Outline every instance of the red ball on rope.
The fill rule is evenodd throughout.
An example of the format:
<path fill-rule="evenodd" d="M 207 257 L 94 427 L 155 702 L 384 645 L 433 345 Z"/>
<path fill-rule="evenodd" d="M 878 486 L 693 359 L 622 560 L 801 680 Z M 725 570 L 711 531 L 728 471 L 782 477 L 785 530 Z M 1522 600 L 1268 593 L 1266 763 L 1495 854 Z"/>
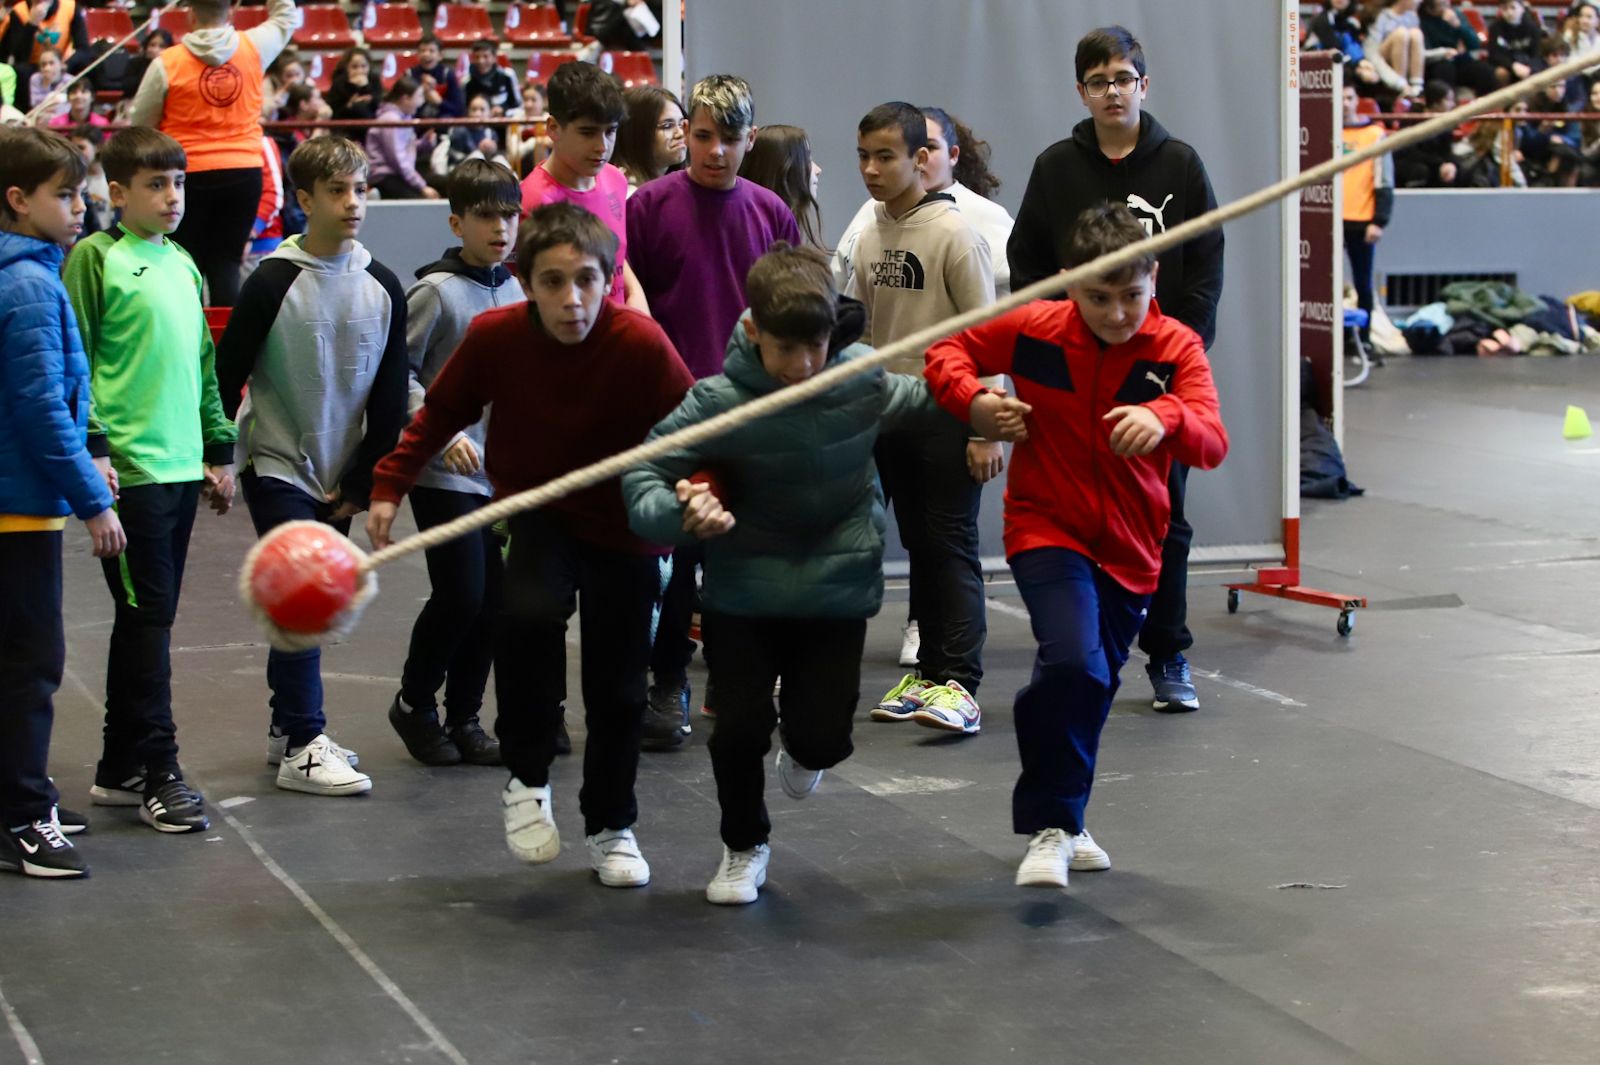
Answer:
<path fill-rule="evenodd" d="M 273 528 L 257 543 L 246 560 L 240 583 L 244 597 L 265 621 L 275 644 L 313 645 L 323 636 L 335 635 L 352 622 L 355 614 L 372 592 L 373 579 L 362 571 L 364 553 L 336 530 L 318 522 L 296 521 Z"/>

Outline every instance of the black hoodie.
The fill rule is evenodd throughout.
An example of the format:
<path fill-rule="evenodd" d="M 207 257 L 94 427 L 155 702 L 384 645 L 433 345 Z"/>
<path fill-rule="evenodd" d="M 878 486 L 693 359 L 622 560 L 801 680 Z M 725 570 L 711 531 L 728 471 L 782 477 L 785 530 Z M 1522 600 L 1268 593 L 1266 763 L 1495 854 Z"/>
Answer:
<path fill-rule="evenodd" d="M 1036 159 L 1008 246 L 1013 292 L 1062 270 L 1073 225 L 1085 210 L 1104 202 L 1125 203 L 1150 231 L 1159 233 L 1218 206 L 1204 167 L 1197 153 L 1186 143 L 1172 138 L 1151 114 L 1141 115 L 1140 137 L 1132 154 L 1114 163 L 1100 149 L 1092 118 L 1076 125 L 1072 137 L 1050 146 Z M 1195 329 L 1208 349 L 1215 338 L 1216 310 L 1223 286 L 1223 233 L 1216 229 L 1161 255 L 1156 294 L 1164 313 Z"/>

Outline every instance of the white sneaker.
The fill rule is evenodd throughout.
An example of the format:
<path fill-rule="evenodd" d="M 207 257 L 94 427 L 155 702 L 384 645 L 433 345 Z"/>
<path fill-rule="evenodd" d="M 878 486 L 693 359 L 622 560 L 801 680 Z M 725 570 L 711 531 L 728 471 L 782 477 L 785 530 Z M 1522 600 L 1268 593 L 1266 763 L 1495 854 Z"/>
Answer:
<path fill-rule="evenodd" d="M 739 905 L 751 903 L 757 900 L 760 888 L 764 885 L 770 856 L 770 846 L 761 843 L 752 849 L 734 852 L 724 846 L 724 855 L 715 875 L 706 888 L 707 901 L 717 905 Z"/>
<path fill-rule="evenodd" d="M 551 790 L 549 786 L 529 787 L 512 776 L 500 795 L 507 845 L 520 860 L 532 864 L 541 864 L 554 860 L 560 853 L 559 833 L 553 818 Z"/>
<path fill-rule="evenodd" d="M 1072 838 L 1072 857 L 1069 864 L 1071 871 L 1103 871 L 1111 868 L 1111 862 L 1108 853 L 1094 841 L 1093 837 L 1085 830 Z"/>
<path fill-rule="evenodd" d="M 631 828 L 616 830 L 606 830 L 585 838 L 591 865 L 603 885 L 610 887 L 639 887 L 647 885 L 650 879 L 650 868 L 641 853 Z"/>
<path fill-rule="evenodd" d="M 781 745 L 776 757 L 776 773 L 783 792 L 791 798 L 797 800 L 804 799 L 815 791 L 823 775 L 824 770 L 812 770 L 800 765 Z"/>
<path fill-rule="evenodd" d="M 281 733 L 274 727 L 269 726 L 267 749 L 267 765 L 272 766 L 280 765 L 286 754 L 288 743 L 287 733 Z M 329 741 L 340 753 L 351 768 L 359 766 L 359 756 L 352 750 L 341 747 L 329 737 Z"/>
<path fill-rule="evenodd" d="M 1036 832 L 1029 841 L 1027 851 L 1018 869 L 1015 880 L 1016 886 L 1065 888 L 1068 884 L 1068 870 L 1073 854 L 1073 840 L 1063 829 L 1051 828 Z"/>
<path fill-rule="evenodd" d="M 281 789 L 325 796 L 345 796 L 366 793 L 372 788 L 371 778 L 352 769 L 340 748 L 325 734 L 317 737 L 297 753 L 286 753 L 278 768 L 276 786 Z"/>
<path fill-rule="evenodd" d="M 898 664 L 905 668 L 913 668 L 917 666 L 920 647 L 920 635 L 918 623 L 910 620 L 903 629 L 903 639 L 899 653 Z"/>

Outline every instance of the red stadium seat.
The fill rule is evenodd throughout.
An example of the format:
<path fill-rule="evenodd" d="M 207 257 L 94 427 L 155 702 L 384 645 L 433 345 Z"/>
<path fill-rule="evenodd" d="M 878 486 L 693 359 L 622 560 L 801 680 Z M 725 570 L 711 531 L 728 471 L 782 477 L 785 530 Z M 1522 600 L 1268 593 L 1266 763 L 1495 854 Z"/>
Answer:
<path fill-rule="evenodd" d="M 1487 42 L 1488 35 L 1487 24 L 1481 12 L 1476 7 L 1462 7 L 1457 10 L 1464 16 L 1471 27 L 1480 38 Z"/>
<path fill-rule="evenodd" d="M 588 21 L 591 9 L 591 2 L 581 2 L 574 13 L 573 36 L 580 43 L 591 43 L 597 39 L 587 34 Z"/>
<path fill-rule="evenodd" d="M 115 43 L 132 34 L 135 28 L 130 14 L 127 10 L 113 8 L 91 9 L 83 10 L 89 38 L 94 43 L 104 42 Z M 137 38 L 129 42 L 129 50 L 137 50 L 139 46 Z"/>
<path fill-rule="evenodd" d="M 1381 113 L 1381 109 L 1378 103 L 1375 99 L 1368 97 L 1363 97 L 1358 102 L 1357 113 L 1364 116 L 1375 116 Z"/>
<path fill-rule="evenodd" d="M 567 52 L 545 52 L 535 51 L 530 56 L 526 76 L 541 83 L 546 83 L 557 68 L 566 63 L 580 61 L 577 53 Z"/>
<path fill-rule="evenodd" d="M 389 89 L 400 77 L 404 76 L 418 62 L 415 51 L 404 50 L 386 52 L 379 64 L 379 76 L 385 90 Z"/>
<path fill-rule="evenodd" d="M 366 43 L 378 47 L 414 47 L 421 42 L 422 28 L 414 8 L 410 4 L 387 3 L 371 4 L 366 8 L 363 17 L 363 36 Z"/>
<path fill-rule="evenodd" d="M 348 19 L 340 6 L 329 4 L 304 5 L 299 9 L 302 16 L 301 24 L 293 33 L 294 42 L 303 47 L 307 46 L 342 49 L 352 47 L 355 41 Z"/>
<path fill-rule="evenodd" d="M 442 44 L 464 46 L 482 39 L 493 40 L 497 38 L 487 11 L 484 7 L 466 3 L 441 3 L 437 10 L 434 27 L 435 36 Z"/>
<path fill-rule="evenodd" d="M 307 79 L 324 93 L 331 89 L 334 69 L 337 61 L 337 56 L 316 54 L 301 57 Z"/>
<path fill-rule="evenodd" d="M 233 14 L 233 24 L 236 29 L 242 31 L 261 25 L 267 21 L 268 13 L 264 7 L 235 7 Z M 181 38 L 181 33 L 175 33 L 175 37 Z"/>
<path fill-rule="evenodd" d="M 554 4 L 529 4 L 515 0 L 507 9 L 505 17 L 505 39 L 514 45 L 540 47 L 566 47 L 572 43 L 572 38 L 566 33 Z"/>
<path fill-rule="evenodd" d="M 658 85 L 659 81 L 653 61 L 648 53 L 635 51 L 618 51 L 607 53 L 601 57 L 601 66 L 609 71 L 627 88 L 646 85 Z"/>

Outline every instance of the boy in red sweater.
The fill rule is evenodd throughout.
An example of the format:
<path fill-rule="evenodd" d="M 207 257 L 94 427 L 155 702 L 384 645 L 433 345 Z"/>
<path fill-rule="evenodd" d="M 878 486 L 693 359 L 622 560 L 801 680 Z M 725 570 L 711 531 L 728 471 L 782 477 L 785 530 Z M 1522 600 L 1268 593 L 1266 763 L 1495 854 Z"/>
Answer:
<path fill-rule="evenodd" d="M 1038 301 L 932 346 L 926 376 L 939 403 L 985 437 L 1016 442 L 1005 500 L 1004 547 L 1039 645 L 1031 681 L 1015 698 L 1015 721 L 1023 771 L 1012 795 L 1014 830 L 1031 837 L 1015 881 L 1020 886 L 1066 887 L 1069 870 L 1109 869 L 1109 858 L 1083 828 L 1098 744 L 1126 659 L 1158 580 L 1170 511 L 1167 477 L 1173 461 L 1207 470 L 1221 464 L 1228 445 L 1206 353 L 1196 332 L 1163 314 L 1153 300 L 1158 264 L 1149 255 L 1128 268 L 1069 289 L 1070 302 Z M 1108 204 L 1083 212 L 1069 244 L 1067 264 L 1074 267 L 1145 239 L 1145 230 L 1125 206 Z M 1010 374 L 1018 391 L 1015 397 L 983 388 L 979 377 Z"/>
<path fill-rule="evenodd" d="M 479 314 L 436 378 L 397 448 L 376 466 L 367 530 L 375 549 L 387 545 L 398 504 L 430 459 L 489 409 L 485 471 L 498 498 L 513 495 L 637 445 L 683 398 L 694 381 L 668 338 L 650 317 L 607 300 L 616 261 L 618 240 L 602 221 L 575 204 L 557 203 L 533 210 L 519 231 L 515 264 L 528 301 Z M 580 801 L 590 862 L 605 886 L 632 887 L 648 884 L 650 872 L 631 830 L 638 813 L 634 794 L 652 639 L 652 617 L 661 589 L 659 561 L 667 552 L 631 534 L 619 482 L 614 480 L 511 518 L 501 612 L 495 632 L 497 733 L 510 777 L 501 797 L 508 846 L 520 859 L 534 864 L 553 861 L 561 851 L 548 783 L 565 699 L 567 621 L 581 592 L 580 630 L 582 687 L 588 733 Z"/>

